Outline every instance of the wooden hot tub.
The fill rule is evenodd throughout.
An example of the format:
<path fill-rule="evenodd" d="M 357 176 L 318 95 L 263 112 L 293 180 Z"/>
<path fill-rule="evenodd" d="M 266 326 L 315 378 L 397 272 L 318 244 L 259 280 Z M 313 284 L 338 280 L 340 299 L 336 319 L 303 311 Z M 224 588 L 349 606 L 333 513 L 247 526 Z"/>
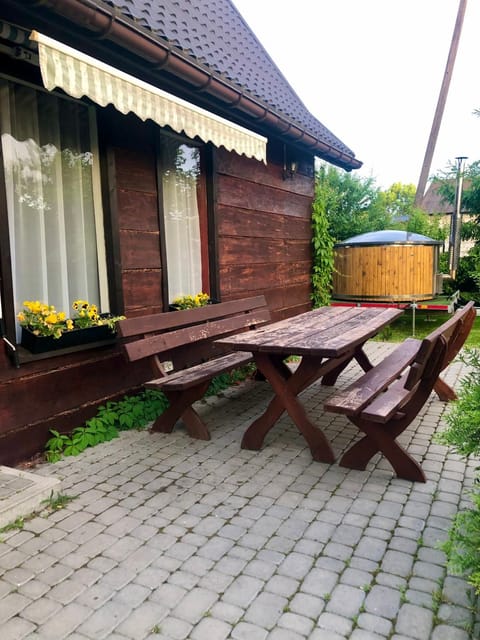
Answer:
<path fill-rule="evenodd" d="M 385 230 L 355 236 L 335 245 L 335 253 L 333 283 L 333 298 L 343 300 L 355 300 L 393 302 L 408 302 L 431 299 L 441 292 L 441 278 L 437 277 L 439 252 L 442 243 L 422 235 L 396 230 Z"/>

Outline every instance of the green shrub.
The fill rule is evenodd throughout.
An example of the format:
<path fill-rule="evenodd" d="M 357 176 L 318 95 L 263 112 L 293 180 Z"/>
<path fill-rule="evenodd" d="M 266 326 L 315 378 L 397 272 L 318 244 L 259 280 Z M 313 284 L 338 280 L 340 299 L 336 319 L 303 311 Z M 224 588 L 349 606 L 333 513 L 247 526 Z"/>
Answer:
<path fill-rule="evenodd" d="M 451 404 L 451 408 L 446 416 L 447 428 L 438 434 L 435 440 L 441 444 L 449 446 L 462 456 L 480 455 L 480 351 L 475 349 L 467 349 L 458 357 L 471 369 L 461 381 L 457 400 Z"/>
<path fill-rule="evenodd" d="M 75 428 L 70 435 L 62 434 L 55 430 L 50 430 L 53 437 L 46 442 L 46 459 L 50 462 L 56 462 L 63 456 L 77 455 L 86 449 L 102 442 L 106 442 L 117 437 L 120 431 L 136 428 L 141 428 L 158 417 L 168 405 L 168 401 L 162 392 L 154 390 L 146 390 L 136 395 L 126 396 L 118 402 L 110 401 L 99 407 L 96 416 L 86 421 L 85 425 Z"/>
<path fill-rule="evenodd" d="M 455 516 L 454 521 L 449 531 L 449 535 L 447 541 L 441 545 L 442 550 L 445 552 L 448 558 L 449 567 L 452 572 L 459 574 L 464 574 L 468 576 L 468 581 L 474 588 L 477 595 L 480 595 L 480 494 L 478 490 L 475 490 L 472 495 L 473 506 L 470 509 L 460 512 Z"/>
<path fill-rule="evenodd" d="M 439 443 L 448 445 L 458 454 L 467 457 L 480 454 L 480 351 L 468 348 L 460 357 L 463 362 L 471 368 L 468 374 L 462 379 L 457 401 L 453 402 L 450 410 L 446 417 L 447 428 L 434 439 Z M 480 596 L 480 494 L 477 486 L 471 495 L 472 507 L 464 511 L 457 513 L 448 534 L 448 540 L 440 546 L 448 558 L 448 564 L 452 572 L 466 575 L 470 584 L 474 587 L 476 593 Z"/>

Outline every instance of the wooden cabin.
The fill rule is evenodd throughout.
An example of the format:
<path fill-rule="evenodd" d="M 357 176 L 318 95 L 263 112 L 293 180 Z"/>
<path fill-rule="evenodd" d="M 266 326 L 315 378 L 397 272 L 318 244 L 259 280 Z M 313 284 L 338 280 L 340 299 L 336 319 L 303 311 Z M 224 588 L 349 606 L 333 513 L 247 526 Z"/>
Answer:
<path fill-rule="evenodd" d="M 311 225 L 315 156 L 350 171 L 361 166 L 354 153 L 307 110 L 229 0 L 160 0 L 154 3 L 137 0 L 23 0 L 3 0 L 0 9 L 0 123 L 2 136 L 0 190 L 0 285 L 3 344 L 0 354 L 0 463 L 13 464 L 42 450 L 51 428 L 67 433 L 95 414 L 97 405 L 138 388 L 151 372 L 125 362 L 114 339 L 34 354 L 22 346 L 18 315 L 25 300 L 41 300 L 69 314 L 74 299 L 88 300 L 105 313 L 134 316 L 167 310 L 175 296 L 205 292 L 216 302 L 264 293 L 276 319 L 287 317 L 310 309 Z"/>

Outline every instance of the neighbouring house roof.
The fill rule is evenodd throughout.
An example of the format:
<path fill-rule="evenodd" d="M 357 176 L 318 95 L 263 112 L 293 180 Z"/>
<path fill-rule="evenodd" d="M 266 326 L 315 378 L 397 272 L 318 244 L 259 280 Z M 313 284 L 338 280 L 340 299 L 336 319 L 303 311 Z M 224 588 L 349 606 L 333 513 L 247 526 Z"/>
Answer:
<path fill-rule="evenodd" d="M 440 214 L 449 215 L 453 213 L 454 205 L 444 200 L 439 191 L 441 185 L 437 182 L 432 182 L 429 186 L 422 201 L 422 208 L 429 214 Z M 468 189 L 471 183 L 468 179 L 463 182 L 463 189 Z M 455 180 L 453 179 L 449 181 L 453 188 L 455 185 Z"/>
<path fill-rule="evenodd" d="M 43 12 L 51 12 L 78 25 L 79 33 L 85 29 L 105 43 L 110 40 L 118 54 L 118 48 L 144 60 L 146 68 L 159 74 L 170 74 L 197 92 L 200 100 L 209 99 L 237 119 L 258 123 L 257 129 L 275 134 L 280 140 L 298 147 L 347 170 L 360 168 L 362 164 L 355 156 L 354 152 L 309 112 L 230 0 L 61 0 L 42 0 L 41 4 L 35 0 L 25 0 L 22 8 L 28 11 L 39 6 Z M 7 4 L 18 4 L 7 0 Z"/>

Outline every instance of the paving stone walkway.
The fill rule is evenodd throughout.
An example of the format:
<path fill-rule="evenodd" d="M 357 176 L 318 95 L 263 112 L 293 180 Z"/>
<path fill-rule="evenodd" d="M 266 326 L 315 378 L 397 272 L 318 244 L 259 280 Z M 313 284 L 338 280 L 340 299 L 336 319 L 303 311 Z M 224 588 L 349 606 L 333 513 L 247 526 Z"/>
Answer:
<path fill-rule="evenodd" d="M 130 432 L 113 441 L 52 465 L 40 465 L 32 472 L 39 477 L 54 477 L 62 481 L 62 494 L 75 497 L 63 509 L 29 518 L 22 530 L 3 532 L 0 547 L 0 640 L 44 639 L 99 640 L 227 640 L 469 640 L 480 637 L 480 625 L 473 594 L 464 580 L 447 574 L 444 555 L 438 548 L 458 508 L 465 506 L 474 475 L 475 462 L 463 460 L 432 441 L 432 435 L 441 425 L 445 406 L 433 395 L 419 417 L 400 439 L 420 459 L 429 479 L 425 484 L 396 479 L 385 461 L 377 458 L 364 473 L 312 461 L 308 449 L 287 416 L 282 418 L 259 453 L 239 449 L 243 432 L 271 395 L 267 383 L 248 382 L 198 404 L 212 431 L 212 441 L 191 441 L 180 427 L 171 435 Z M 326 432 L 338 458 L 357 435 L 343 416 L 323 413 L 322 403 L 332 390 L 315 385 L 301 395 L 310 414 Z M 373 342 L 367 346 L 373 362 L 382 358 L 392 345 Z M 446 381 L 457 386 L 463 365 L 454 362 L 449 368 Z M 342 376 L 337 386 L 345 385 L 360 373 L 354 364 Z"/>

